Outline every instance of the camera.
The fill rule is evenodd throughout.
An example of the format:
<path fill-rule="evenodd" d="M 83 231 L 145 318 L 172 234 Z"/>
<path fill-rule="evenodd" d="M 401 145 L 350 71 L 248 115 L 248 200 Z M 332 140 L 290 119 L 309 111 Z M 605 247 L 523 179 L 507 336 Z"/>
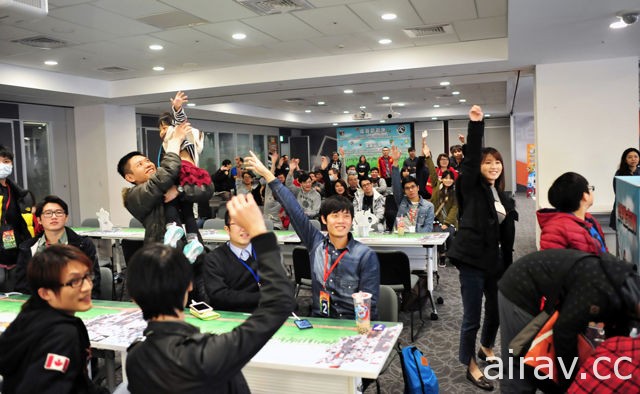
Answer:
<path fill-rule="evenodd" d="M 387 116 L 388 119 L 390 119 L 394 116 L 393 115 L 392 113 L 388 113 Z"/>
<path fill-rule="evenodd" d="M 635 23 L 638 19 L 638 14 L 636 13 L 626 13 L 628 14 L 623 14 L 621 17 L 622 21 L 628 25 Z"/>

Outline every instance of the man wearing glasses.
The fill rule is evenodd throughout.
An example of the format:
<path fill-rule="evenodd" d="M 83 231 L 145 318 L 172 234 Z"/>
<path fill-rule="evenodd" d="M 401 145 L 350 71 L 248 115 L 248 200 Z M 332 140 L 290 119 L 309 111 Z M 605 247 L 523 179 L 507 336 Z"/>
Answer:
<path fill-rule="evenodd" d="M 401 180 L 398 164 L 401 154 L 397 146 L 392 146 L 391 156 L 393 160 L 392 177 L 393 194 L 398 207 L 397 217 L 403 217 L 405 228 L 415 228 L 415 232 L 421 233 L 428 232 L 432 232 L 433 228 L 434 214 L 434 207 L 432 203 L 422 198 L 419 193 L 418 185 L 415 178 L 410 176 Z"/>
<path fill-rule="evenodd" d="M 354 210 L 356 213 L 360 211 L 369 211 L 374 214 L 377 219 L 377 222 L 371 224 L 384 223 L 385 197 L 383 196 L 375 190 L 371 181 L 367 178 L 360 180 L 360 188 L 356 191 L 353 202 L 354 204 Z"/>
<path fill-rule="evenodd" d="M 89 339 L 86 328 L 81 319 L 74 317 L 75 313 L 89 310 L 92 305 L 91 299 L 93 262 L 77 248 L 67 245 L 52 245 L 34 256 L 29 265 L 27 279 L 34 292 L 23 306 L 19 314 L 0 338 L 0 373 L 4 378 L 3 393 L 109 393 L 106 389 L 93 384 L 88 375 L 87 366 L 91 356 Z"/>
<path fill-rule="evenodd" d="M 57 196 L 50 195 L 45 197 L 36 207 L 35 213 L 44 230 L 41 235 L 23 242 L 19 247 L 19 253 L 16 268 L 16 281 L 15 290 L 27 294 L 31 294 L 33 289 L 29 285 L 27 278 L 27 265 L 33 256 L 52 245 L 59 244 L 66 244 L 74 246 L 81 250 L 92 261 L 93 279 L 92 298 L 98 298 L 100 294 L 100 269 L 95 247 L 90 238 L 79 235 L 66 225 L 68 217 L 68 204 Z"/>

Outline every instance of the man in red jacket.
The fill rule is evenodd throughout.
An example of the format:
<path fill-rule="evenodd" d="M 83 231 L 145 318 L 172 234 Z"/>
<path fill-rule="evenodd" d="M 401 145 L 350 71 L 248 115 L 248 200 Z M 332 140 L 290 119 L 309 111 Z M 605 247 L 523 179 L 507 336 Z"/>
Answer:
<path fill-rule="evenodd" d="M 563 174 L 554 181 L 548 192 L 548 200 L 555 209 L 542 209 L 537 212 L 537 217 L 541 230 L 540 249 L 575 249 L 595 254 L 599 254 L 608 251 L 604 240 L 604 236 L 600 224 L 586 211 L 593 205 L 595 188 L 589 185 L 586 179 L 577 173 L 568 172 Z"/>
<path fill-rule="evenodd" d="M 394 162 L 390 155 L 389 156 L 390 150 L 386 145 L 382 150 L 382 155 L 378 159 L 378 166 L 380 173 L 380 177 L 385 179 L 387 186 L 391 186 L 392 167 Z"/>

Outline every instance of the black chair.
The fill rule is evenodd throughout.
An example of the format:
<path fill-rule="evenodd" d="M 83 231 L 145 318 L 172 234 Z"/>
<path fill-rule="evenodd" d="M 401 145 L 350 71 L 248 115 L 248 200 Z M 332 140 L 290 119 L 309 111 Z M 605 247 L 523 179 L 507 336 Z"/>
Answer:
<path fill-rule="evenodd" d="M 120 246 L 122 253 L 124 259 L 125 265 L 129 262 L 134 253 L 139 249 L 143 247 L 144 243 L 143 241 L 129 240 L 124 239 L 120 241 Z M 122 300 L 124 295 L 125 288 L 126 282 L 126 272 L 116 272 L 114 275 L 114 288 L 116 283 L 121 283 L 121 291 L 118 300 Z"/>
<path fill-rule="evenodd" d="M 297 297 L 302 286 L 310 290 L 312 286 L 310 259 L 308 251 L 305 247 L 299 246 L 293 248 L 292 255 L 295 283 L 295 296 Z"/>
<path fill-rule="evenodd" d="M 142 228 L 144 227 L 142 223 L 138 220 L 135 218 L 131 218 L 129 223 L 129 227 L 132 228 Z"/>
<path fill-rule="evenodd" d="M 422 323 L 419 329 L 424 325 L 424 321 L 422 317 L 422 301 L 420 298 L 420 289 L 418 288 L 418 297 L 415 303 L 410 305 L 411 294 L 412 290 L 419 282 L 419 276 L 411 274 L 410 262 L 408 257 L 404 252 L 398 251 L 376 251 L 380 266 L 380 284 L 391 287 L 396 293 L 403 309 L 410 311 L 411 333 L 412 342 L 415 338 L 414 333 L 414 313 L 418 310 L 420 320 Z"/>
<path fill-rule="evenodd" d="M 85 218 L 81 223 L 81 227 L 87 227 L 98 228 L 100 227 L 99 222 L 97 218 Z"/>

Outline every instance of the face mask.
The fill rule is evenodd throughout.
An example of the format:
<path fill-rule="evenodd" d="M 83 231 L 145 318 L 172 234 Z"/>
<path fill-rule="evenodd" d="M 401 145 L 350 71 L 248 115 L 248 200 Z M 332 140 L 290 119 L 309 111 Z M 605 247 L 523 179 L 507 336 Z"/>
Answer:
<path fill-rule="evenodd" d="M 350 170 L 349 172 L 348 170 L 348 175 L 357 175 L 357 172 L 354 170 Z"/>
<path fill-rule="evenodd" d="M 330 177 L 329 175 L 330 181 L 335 181 L 337 180 L 337 176 L 335 176 L 331 175 Z"/>
<path fill-rule="evenodd" d="M 0 179 L 5 179 L 9 177 L 12 173 L 13 168 L 12 164 L 8 164 L 0 163 Z"/>

